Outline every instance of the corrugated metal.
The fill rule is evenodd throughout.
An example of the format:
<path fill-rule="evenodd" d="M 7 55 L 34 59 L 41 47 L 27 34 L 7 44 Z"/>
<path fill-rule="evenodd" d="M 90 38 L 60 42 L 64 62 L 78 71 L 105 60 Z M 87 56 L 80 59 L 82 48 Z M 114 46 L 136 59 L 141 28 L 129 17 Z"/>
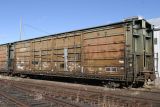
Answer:
<path fill-rule="evenodd" d="M 84 63 L 84 67 L 86 72 L 90 72 L 98 74 L 104 75 L 108 73 L 111 75 L 114 74 L 118 74 L 121 72 L 120 67 L 124 67 L 124 64 L 119 63 L 119 60 L 124 60 L 124 51 L 125 45 L 124 47 L 125 41 L 125 32 L 124 27 L 122 24 L 121 26 L 115 27 L 113 27 L 109 29 L 98 31 L 86 33 L 82 36 L 84 36 L 83 43 L 84 49 L 83 47 L 84 53 L 84 60 L 83 58 Z M 110 68 L 113 67 L 115 68 L 115 71 L 110 70 L 108 71 L 107 72 L 107 68 Z"/>
<path fill-rule="evenodd" d="M 8 70 L 8 63 L 7 65 L 8 61 L 8 56 L 7 58 L 8 54 L 7 51 L 8 53 L 7 46 L 8 45 L 1 45 L 0 48 L 0 69 L 1 71 L 5 71 Z"/>
<path fill-rule="evenodd" d="M 12 64 L 14 61 L 14 67 L 9 67 L 14 69 L 14 73 L 25 73 L 44 74 L 48 74 L 64 76 L 79 77 L 92 78 L 107 79 L 111 79 L 115 78 L 119 80 L 126 80 L 132 82 L 139 80 L 143 80 L 144 78 L 148 79 L 154 76 L 153 65 L 153 42 L 152 27 L 149 23 L 144 20 L 132 20 L 134 21 L 129 21 L 91 28 L 68 32 L 55 35 L 51 35 L 39 38 L 16 42 L 12 43 L 9 49 L 11 52 L 11 47 L 13 51 L 14 49 L 14 53 L 11 58 L 10 56 Z"/>

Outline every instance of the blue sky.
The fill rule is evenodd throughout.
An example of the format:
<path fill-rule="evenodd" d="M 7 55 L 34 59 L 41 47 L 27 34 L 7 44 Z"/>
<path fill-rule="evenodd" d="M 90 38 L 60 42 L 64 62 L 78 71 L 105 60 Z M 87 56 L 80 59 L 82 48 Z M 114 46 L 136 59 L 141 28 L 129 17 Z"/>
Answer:
<path fill-rule="evenodd" d="M 22 30 L 23 32 L 22 37 L 23 41 L 24 39 L 33 38 L 49 34 L 52 34 L 62 32 L 94 26 L 106 24 L 120 21 L 126 17 L 139 15 L 144 17 L 148 19 L 153 18 L 160 17 L 160 12 L 159 14 L 160 6 L 160 0 L 0 0 L 0 44 L 19 40 L 20 23 L 20 19 L 22 16 L 22 24 L 23 22 Z"/>

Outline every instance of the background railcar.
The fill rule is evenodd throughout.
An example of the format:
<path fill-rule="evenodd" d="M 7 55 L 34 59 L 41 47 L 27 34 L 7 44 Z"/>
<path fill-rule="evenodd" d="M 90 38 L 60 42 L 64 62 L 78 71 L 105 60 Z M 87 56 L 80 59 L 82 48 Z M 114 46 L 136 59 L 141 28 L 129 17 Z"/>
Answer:
<path fill-rule="evenodd" d="M 8 70 L 8 50 L 7 45 L 0 45 L 0 68 L 1 72 L 7 72 Z"/>
<path fill-rule="evenodd" d="M 120 22 L 102 26 L 90 28 L 68 32 L 52 35 L 21 41 L 15 42 L 7 45 L 6 47 L 8 51 L 4 51 L 6 46 L 4 44 L 4 50 L 0 48 L 0 51 L 8 52 L 4 58 L 1 53 L 2 58 L 0 58 L 2 64 L 1 68 L 7 68 L 8 72 L 12 72 L 14 74 L 23 74 L 46 75 L 51 75 L 65 77 L 67 77 L 93 79 L 105 80 L 131 83 L 142 82 L 149 79 L 153 81 L 155 77 L 154 70 L 154 63 L 153 38 L 152 25 L 143 19 L 133 19 Z"/>

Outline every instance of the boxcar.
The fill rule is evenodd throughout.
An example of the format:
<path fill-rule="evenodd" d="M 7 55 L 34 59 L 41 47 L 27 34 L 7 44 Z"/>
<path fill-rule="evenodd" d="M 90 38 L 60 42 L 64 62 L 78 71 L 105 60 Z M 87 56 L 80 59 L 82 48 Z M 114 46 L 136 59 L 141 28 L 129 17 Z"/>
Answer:
<path fill-rule="evenodd" d="M 132 83 L 143 82 L 147 80 L 154 80 L 155 76 L 154 67 L 153 38 L 152 25 L 143 19 L 133 18 L 121 22 L 90 28 L 73 31 L 51 35 L 46 36 L 32 39 L 15 42 L 0 46 L 0 57 L 1 71 L 5 70 L 10 73 L 19 74 L 47 75 L 50 75 L 64 77 L 94 79 Z"/>
<path fill-rule="evenodd" d="M 0 68 L 1 72 L 7 72 L 8 70 L 8 50 L 7 45 L 1 45 L 0 48 Z"/>

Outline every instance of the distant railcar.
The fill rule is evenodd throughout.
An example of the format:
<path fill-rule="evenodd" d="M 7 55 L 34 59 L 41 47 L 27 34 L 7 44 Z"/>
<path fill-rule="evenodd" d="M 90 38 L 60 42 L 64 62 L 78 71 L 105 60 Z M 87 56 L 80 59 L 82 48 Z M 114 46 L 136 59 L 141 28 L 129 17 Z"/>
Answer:
<path fill-rule="evenodd" d="M 51 75 L 56 76 L 78 78 L 93 79 L 106 80 L 114 82 L 131 83 L 129 84 L 135 83 L 144 82 L 149 79 L 154 80 L 155 79 L 154 64 L 153 36 L 152 25 L 143 19 L 133 18 L 135 19 L 126 20 L 121 22 L 90 28 L 79 30 L 62 33 L 52 35 L 26 40 L 5 44 L 0 46 L 0 72 L 6 72 L 16 74 L 22 74 L 45 75 Z"/>

